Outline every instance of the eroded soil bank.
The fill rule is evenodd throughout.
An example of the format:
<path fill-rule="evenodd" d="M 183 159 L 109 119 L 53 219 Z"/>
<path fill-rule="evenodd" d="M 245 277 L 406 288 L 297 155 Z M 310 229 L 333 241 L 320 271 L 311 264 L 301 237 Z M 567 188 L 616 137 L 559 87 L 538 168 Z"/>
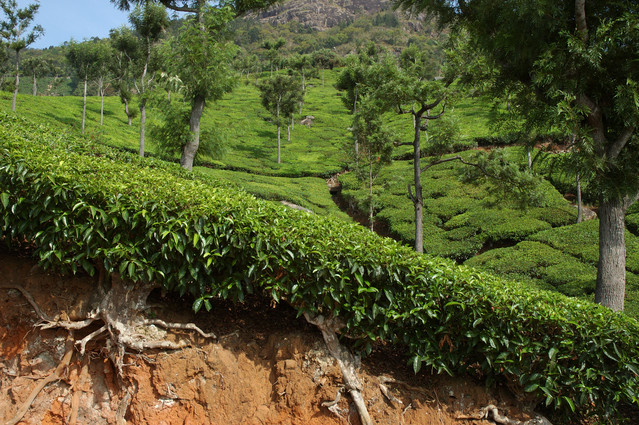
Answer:
<path fill-rule="evenodd" d="M 347 392 L 343 390 L 335 406 L 328 406 L 343 388 L 340 370 L 326 350 L 319 332 L 284 305 L 272 305 L 260 299 L 251 299 L 242 304 L 216 303 L 212 312 L 193 315 L 188 303 L 154 294 L 155 307 L 146 314 L 170 322 L 194 322 L 206 332 L 216 333 L 218 339 L 208 339 L 190 331 L 171 331 L 167 337 L 174 341 L 192 341 L 191 347 L 179 350 L 127 353 L 121 377 L 107 354 L 110 348 L 106 340 L 90 341 L 83 357 L 75 348 L 68 366 L 62 369 L 59 378 L 35 392 L 60 363 L 69 346 L 67 330 L 42 330 L 34 326 L 40 320 L 23 294 L 13 289 L 0 289 L 0 424 L 8 424 L 31 397 L 36 394 L 19 424 L 221 424 L 300 424 L 317 425 L 358 424 L 359 420 Z M 481 407 L 496 404 L 512 418 L 528 419 L 519 402 L 504 388 L 490 392 L 470 380 L 420 374 L 415 377 L 405 365 L 405 360 L 381 346 L 362 362 L 360 377 L 364 384 L 363 393 L 373 420 L 378 424 L 487 424 L 492 422 L 469 419 L 477 416 Z M 31 259 L 0 251 L 0 285 L 19 284 L 31 294 L 36 304 L 49 316 L 72 320 L 84 316 L 94 297 L 95 280 L 89 277 L 65 277 L 40 270 Z M 76 342 L 92 331 L 88 329 L 73 335 Z M 390 398 L 383 394 L 380 383 L 385 385 Z"/>

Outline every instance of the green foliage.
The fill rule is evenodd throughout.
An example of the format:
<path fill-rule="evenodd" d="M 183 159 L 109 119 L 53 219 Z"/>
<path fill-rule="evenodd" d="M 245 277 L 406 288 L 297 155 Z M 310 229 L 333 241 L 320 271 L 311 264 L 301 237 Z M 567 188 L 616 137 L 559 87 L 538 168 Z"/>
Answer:
<path fill-rule="evenodd" d="M 627 227 L 634 235 L 639 236 L 639 213 L 631 213 L 633 214 L 628 214 L 626 217 L 626 223 Z"/>
<path fill-rule="evenodd" d="M 28 31 L 41 4 L 37 3 L 33 3 L 23 8 L 18 8 L 17 0 L 0 0 L 0 7 L 4 14 L 5 20 L 0 22 L 0 35 L 7 41 L 9 50 L 13 50 L 17 53 L 33 43 L 44 33 L 44 29 L 39 25 L 34 26 Z"/>
<path fill-rule="evenodd" d="M 460 177 L 469 167 L 457 161 L 437 165 L 422 175 L 424 206 L 424 251 L 430 254 L 443 256 L 460 261 L 468 259 L 484 248 L 500 246 L 522 240 L 539 231 L 573 223 L 577 213 L 548 182 L 542 182 L 539 188 L 546 202 L 545 206 L 520 209 L 517 200 L 511 197 L 504 198 L 490 181 L 481 180 L 475 184 L 464 183 Z M 403 242 L 410 244 L 414 243 L 414 212 L 411 204 L 406 198 L 406 185 L 412 180 L 411 161 L 396 161 L 380 173 L 379 184 L 385 188 L 378 201 L 377 219 L 385 221 L 389 226 L 393 235 Z M 367 194 L 359 187 L 353 175 L 340 176 L 344 196 L 353 200 L 363 211 Z M 511 148 L 504 153 L 511 160 L 517 159 L 517 149 Z M 459 153 L 468 160 L 473 151 Z M 425 164 L 430 158 L 424 158 Z"/>
<path fill-rule="evenodd" d="M 167 71 L 173 75 L 177 75 L 184 86 L 184 95 L 189 101 L 199 97 L 209 100 L 215 101 L 220 99 L 234 88 L 236 82 L 230 67 L 236 49 L 233 45 L 221 37 L 221 30 L 234 14 L 229 7 L 223 7 L 219 9 L 207 6 L 202 13 L 203 23 L 198 22 L 197 17 L 189 17 L 180 30 L 175 38 L 168 43 L 166 55 Z"/>
<path fill-rule="evenodd" d="M 516 199 L 522 209 L 529 206 L 542 207 L 549 205 L 546 198 L 543 178 L 527 167 L 506 157 L 503 150 L 496 149 L 487 154 L 483 153 L 477 153 L 469 160 L 477 165 L 466 168 L 462 179 L 467 183 L 476 182 L 484 178 L 490 179 L 492 183 L 489 187 L 495 196 L 505 198 Z"/>
<path fill-rule="evenodd" d="M 598 248 L 599 242 L 599 224 L 597 219 L 585 221 L 574 225 L 566 226 L 535 234 L 530 239 L 544 243 L 552 247 L 575 257 L 581 261 L 596 267 L 599 259 L 599 252 Z M 631 273 L 639 274 L 639 243 L 639 237 L 627 231 L 625 236 L 627 253 L 626 268 Z"/>
<path fill-rule="evenodd" d="M 272 116 L 275 123 L 278 127 L 289 122 L 299 103 L 302 99 L 302 89 L 297 79 L 284 75 L 278 74 L 270 78 L 264 80 L 257 85 L 260 91 L 262 104 L 269 112 Z"/>
<path fill-rule="evenodd" d="M 328 193 L 325 179 L 316 177 L 285 177 L 263 176 L 246 172 L 215 169 L 202 167 L 197 169 L 197 173 L 202 174 L 213 179 L 225 187 L 239 188 L 259 198 L 272 201 L 286 201 L 310 210 L 316 214 L 330 217 L 345 221 L 351 221 L 350 217 L 339 209 Z"/>
<path fill-rule="evenodd" d="M 425 366 L 441 372 L 481 371 L 488 380 L 506 380 L 525 389 L 539 401 L 560 410 L 612 414 L 620 403 L 638 403 L 639 323 L 589 302 L 573 300 L 554 293 L 536 291 L 457 265 L 449 261 L 417 254 L 391 240 L 378 237 L 360 227 L 276 206 L 183 171 L 174 165 L 146 159 L 70 138 L 2 114 L 0 129 L 0 227 L 5 243 L 32 242 L 43 266 L 93 273 L 98 266 L 134 281 L 158 281 L 168 290 L 195 295 L 195 309 L 206 308 L 212 296 L 242 301 L 246 294 L 257 292 L 290 303 L 300 312 L 331 314 L 345 319 L 345 333 L 357 339 L 359 348 L 366 353 L 375 341 L 388 341 L 403 349 L 415 371 Z"/>
<path fill-rule="evenodd" d="M 150 121 L 149 130 L 149 135 L 155 148 L 154 152 L 168 160 L 180 155 L 185 145 L 193 138 L 190 128 L 191 106 L 177 100 L 169 101 L 163 97 L 156 97 L 153 102 L 154 119 Z M 223 131 L 212 132 L 207 126 L 200 134 L 200 144 L 195 159 L 205 155 L 208 159 L 221 159 L 227 150 L 227 142 Z"/>

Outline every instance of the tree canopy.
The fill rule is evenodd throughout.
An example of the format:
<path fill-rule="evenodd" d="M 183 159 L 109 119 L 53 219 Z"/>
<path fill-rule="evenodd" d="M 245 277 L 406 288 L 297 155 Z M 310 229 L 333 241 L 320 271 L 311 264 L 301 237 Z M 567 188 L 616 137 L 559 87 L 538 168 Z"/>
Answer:
<path fill-rule="evenodd" d="M 599 192 L 600 248 L 596 300 L 616 310 L 623 310 L 625 283 L 625 263 L 624 216 L 629 206 L 639 198 L 639 176 L 636 171 L 639 155 L 639 139 L 636 129 L 639 124 L 639 6 L 634 0 L 556 2 L 541 0 L 468 0 L 464 1 L 420 0 L 397 0 L 397 4 L 403 8 L 436 16 L 441 24 L 469 31 L 469 41 L 477 52 L 486 56 L 496 72 L 495 81 L 518 83 L 527 86 L 543 108 L 549 108 L 555 112 L 546 116 L 560 118 L 554 123 L 564 128 L 566 133 L 577 133 L 573 153 L 592 173 L 592 184 Z M 531 114 L 530 119 L 539 119 L 540 114 Z"/>

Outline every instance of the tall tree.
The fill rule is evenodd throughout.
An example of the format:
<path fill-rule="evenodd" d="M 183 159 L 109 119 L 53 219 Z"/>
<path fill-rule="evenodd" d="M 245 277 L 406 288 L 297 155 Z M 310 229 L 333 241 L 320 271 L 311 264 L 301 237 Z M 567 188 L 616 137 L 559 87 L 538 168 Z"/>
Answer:
<path fill-rule="evenodd" d="M 232 91 L 236 82 L 231 66 L 231 62 L 235 51 L 235 46 L 223 38 L 221 31 L 229 20 L 234 16 L 231 8 L 224 8 L 218 9 L 206 7 L 201 13 L 188 19 L 175 38 L 170 41 L 169 45 L 170 51 L 168 65 L 169 74 L 177 76 L 182 83 L 184 96 L 191 105 L 190 126 L 193 137 L 184 145 L 180 162 L 183 168 L 191 170 L 200 142 L 200 121 L 207 102 L 219 100 L 224 94 Z"/>
<path fill-rule="evenodd" d="M 139 100 L 140 118 L 140 139 L 139 152 L 140 156 L 144 156 L 145 148 L 146 106 L 148 99 L 148 93 L 149 85 L 152 80 L 149 76 L 152 70 L 150 68 L 153 48 L 158 42 L 169 23 L 168 16 L 164 7 L 150 3 L 146 3 L 144 7 L 137 6 L 130 15 L 129 18 L 134 30 L 138 33 L 142 41 L 141 46 L 143 54 L 140 59 L 139 66 L 141 70 L 139 82 L 136 86 Z"/>
<path fill-rule="evenodd" d="M 314 66 L 321 69 L 322 81 L 323 87 L 325 83 L 324 70 L 328 69 L 332 69 L 337 66 L 341 63 L 339 56 L 332 50 L 324 48 L 316 51 L 312 53 L 312 60 Z"/>
<path fill-rule="evenodd" d="M 122 103 L 125 107 L 125 113 L 128 119 L 128 125 L 132 126 L 132 120 L 136 115 L 135 110 L 129 107 L 133 94 L 132 88 L 134 83 L 134 64 L 139 58 L 141 54 L 141 48 L 139 39 L 130 28 L 124 26 L 110 30 L 110 41 L 114 51 L 114 60 L 112 63 L 112 72 L 115 76 L 114 80 L 114 84 Z"/>
<path fill-rule="evenodd" d="M 498 80 L 517 82 L 528 86 L 540 102 L 570 117 L 578 117 L 573 123 L 578 128 L 576 156 L 592 173 L 591 185 L 599 192 L 599 258 L 595 300 L 614 310 L 623 310 L 626 279 L 625 212 L 639 197 L 639 176 L 636 166 L 639 161 L 639 137 L 636 130 L 639 125 L 639 5 L 635 0 L 554 2 L 511 0 L 500 1 L 472 0 L 461 2 L 434 0 L 397 0 L 397 4 L 415 11 L 436 14 L 441 24 L 466 28 L 474 47 L 488 57 L 498 73 Z"/>
<path fill-rule="evenodd" d="M 71 66 L 76 74 L 84 83 L 83 96 L 82 129 L 83 134 L 85 130 L 86 116 L 87 90 L 88 82 L 97 78 L 101 73 L 102 68 L 105 67 L 108 59 L 107 54 L 106 43 L 91 41 L 86 41 L 79 43 L 71 41 L 66 56 Z"/>
<path fill-rule="evenodd" d="M 100 111 L 100 126 L 103 126 L 104 110 L 104 98 L 105 90 L 110 74 L 110 66 L 114 52 L 110 44 L 105 41 L 98 41 L 93 46 L 93 51 L 94 61 L 92 65 L 95 71 L 95 77 L 98 87 L 98 93 L 100 97 L 101 104 Z"/>
<path fill-rule="evenodd" d="M 281 164 L 281 127 L 283 123 L 288 123 L 295 111 L 296 107 L 303 97 L 301 86 L 298 80 L 290 76 L 280 75 L 276 75 L 265 80 L 258 86 L 260 90 L 262 104 L 271 114 L 274 122 L 277 127 L 277 163 Z"/>
<path fill-rule="evenodd" d="M 266 58 L 268 59 L 270 66 L 270 75 L 273 76 L 274 66 L 276 69 L 274 70 L 279 70 L 279 62 L 280 56 L 279 51 L 287 42 L 281 37 L 276 40 L 272 41 L 268 40 L 263 42 L 261 47 L 266 50 Z"/>
<path fill-rule="evenodd" d="M 428 126 L 431 121 L 441 118 L 445 112 L 450 95 L 450 81 L 422 79 L 420 67 L 410 69 L 398 69 L 393 77 L 380 84 L 377 95 L 380 99 L 384 99 L 398 114 L 410 114 L 413 119 L 413 140 L 408 142 L 401 142 L 396 145 L 410 145 L 413 149 L 413 183 L 408 185 L 408 195 L 414 205 L 415 221 L 415 242 L 414 249 L 418 252 L 423 252 L 423 202 L 421 175 L 429 166 L 422 167 L 421 162 L 423 148 L 422 143 L 422 134 L 426 133 L 428 137 Z"/>
<path fill-rule="evenodd" d="M 33 3 L 24 8 L 18 8 L 16 0 L 0 0 L 0 7 L 4 13 L 5 17 L 4 21 L 0 22 L 0 35 L 7 41 L 9 49 L 15 51 L 15 85 L 12 103 L 12 111 L 15 111 L 16 107 L 17 95 L 19 87 L 20 61 L 20 52 L 35 41 L 44 34 L 44 30 L 40 25 L 36 25 L 29 29 L 39 8 L 39 3 Z"/>
<path fill-rule="evenodd" d="M 355 159 L 354 169 L 359 180 L 365 182 L 368 193 L 367 202 L 370 230 L 374 232 L 374 217 L 375 201 L 374 184 L 382 168 L 391 163 L 394 144 L 396 140 L 391 131 L 384 125 L 382 120 L 383 110 L 373 99 L 365 99 L 360 109 L 353 117 L 353 136 L 359 140 L 360 148 Z"/>
<path fill-rule="evenodd" d="M 50 72 L 52 68 L 52 64 L 48 61 L 40 57 L 27 58 L 23 63 L 23 72 L 33 77 L 32 78 L 33 85 L 32 88 L 32 95 L 35 96 L 37 95 L 37 78 L 46 75 Z"/>
<path fill-rule="evenodd" d="M 217 100 L 225 93 L 231 91 L 234 85 L 230 67 L 234 49 L 231 44 L 222 39 L 222 29 L 233 18 L 254 10 L 266 7 L 275 2 L 274 0 L 235 0 L 210 4 L 205 0 L 155 0 L 173 11 L 192 14 L 172 43 L 172 69 L 170 74 L 178 77 L 183 83 L 185 98 L 191 102 L 190 126 L 193 137 L 184 147 L 180 163 L 182 167 L 191 170 L 195 156 L 199 147 L 200 122 L 207 100 Z M 118 8 L 127 10 L 132 4 L 147 3 L 153 0 L 111 0 Z"/>

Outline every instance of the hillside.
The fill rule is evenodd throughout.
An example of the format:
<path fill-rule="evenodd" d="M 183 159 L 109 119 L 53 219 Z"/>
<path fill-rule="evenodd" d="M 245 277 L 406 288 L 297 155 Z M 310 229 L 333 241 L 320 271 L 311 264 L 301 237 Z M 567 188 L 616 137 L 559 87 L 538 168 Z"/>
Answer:
<path fill-rule="evenodd" d="M 288 0 L 273 6 L 268 10 L 255 15 L 258 22 L 274 25 L 285 24 L 292 21 L 297 22 L 304 27 L 319 31 L 338 26 L 346 26 L 362 15 L 373 15 L 379 12 L 391 9 L 391 0 Z"/>

